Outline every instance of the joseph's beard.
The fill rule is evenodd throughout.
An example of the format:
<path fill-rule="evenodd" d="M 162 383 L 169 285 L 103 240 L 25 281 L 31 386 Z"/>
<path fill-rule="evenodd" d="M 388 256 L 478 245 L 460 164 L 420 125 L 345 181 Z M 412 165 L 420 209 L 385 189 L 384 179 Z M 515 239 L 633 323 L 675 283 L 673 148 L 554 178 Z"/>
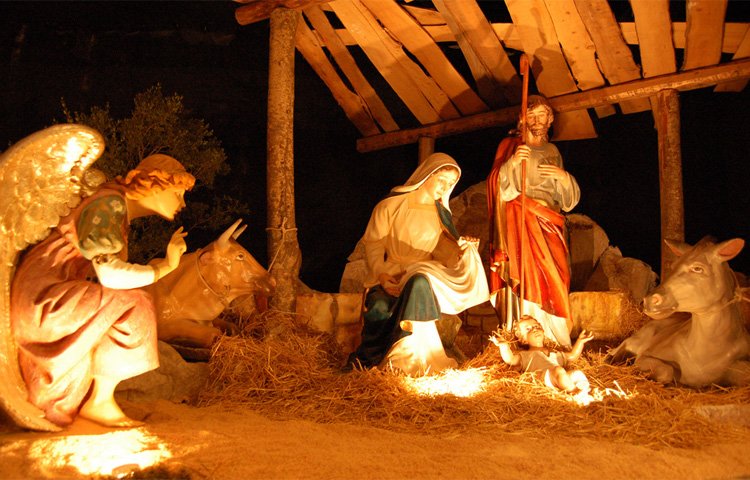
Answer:
<path fill-rule="evenodd" d="M 533 140 L 540 141 L 548 141 L 548 129 L 538 126 L 535 127 L 530 125 L 529 129 L 528 134 Z"/>

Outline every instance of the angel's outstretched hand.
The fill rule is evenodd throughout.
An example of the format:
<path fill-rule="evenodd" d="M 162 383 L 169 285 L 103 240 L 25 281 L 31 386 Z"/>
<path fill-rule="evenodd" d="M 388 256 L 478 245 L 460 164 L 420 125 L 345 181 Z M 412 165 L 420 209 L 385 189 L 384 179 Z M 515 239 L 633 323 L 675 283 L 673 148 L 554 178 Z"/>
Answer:
<path fill-rule="evenodd" d="M 179 227 L 173 234 L 167 247 L 167 258 L 169 265 L 172 269 L 176 268 L 179 263 L 181 256 L 186 252 L 187 248 L 184 238 L 187 236 L 187 232 L 183 232 L 183 227 Z"/>

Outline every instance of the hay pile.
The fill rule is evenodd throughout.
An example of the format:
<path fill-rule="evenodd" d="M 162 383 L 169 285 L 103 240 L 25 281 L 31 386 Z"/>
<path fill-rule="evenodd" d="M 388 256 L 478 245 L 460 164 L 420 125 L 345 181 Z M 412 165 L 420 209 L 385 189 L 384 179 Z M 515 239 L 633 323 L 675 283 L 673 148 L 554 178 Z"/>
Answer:
<path fill-rule="evenodd" d="M 201 405 L 220 404 L 230 407 L 245 406 L 274 419 L 301 418 L 319 423 L 342 422 L 412 432 L 456 433 L 489 429 L 541 438 L 563 435 L 607 439 L 649 446 L 690 447 L 732 440 L 750 440 L 750 427 L 712 420 L 699 412 L 700 407 L 708 405 L 740 405 L 750 403 L 750 387 L 728 389 L 712 388 L 701 391 L 672 387 L 666 388 L 645 379 L 632 368 L 605 364 L 601 353 L 587 353 L 576 364 L 588 377 L 599 400 L 585 406 L 577 405 L 570 396 L 549 389 L 528 374 L 521 374 L 505 366 L 493 344 L 461 368 L 484 377 L 483 391 L 470 397 L 451 395 L 420 395 L 411 389 L 417 380 L 392 372 L 373 369 L 341 373 L 339 367 L 345 360 L 331 335 L 310 332 L 295 324 L 294 318 L 276 311 L 248 319 L 239 319 L 243 332 L 240 336 L 223 338 L 215 345 L 210 362 L 210 380 L 200 399 Z M 426 380 L 436 382 L 461 372 L 449 371 Z M 266 331 L 266 325 L 275 325 L 272 332 Z"/>

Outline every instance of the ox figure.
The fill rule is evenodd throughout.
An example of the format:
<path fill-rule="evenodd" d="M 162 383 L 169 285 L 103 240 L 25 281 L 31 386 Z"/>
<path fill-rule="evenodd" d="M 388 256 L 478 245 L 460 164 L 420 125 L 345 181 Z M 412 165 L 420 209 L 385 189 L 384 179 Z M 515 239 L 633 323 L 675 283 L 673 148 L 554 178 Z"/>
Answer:
<path fill-rule="evenodd" d="M 203 249 L 183 255 L 177 268 L 154 284 L 145 288 L 152 294 L 157 314 L 157 332 L 159 340 L 178 343 L 193 347 L 209 347 L 222 334 L 222 330 L 231 330 L 233 326 L 217 318 L 237 297 L 250 295 L 271 296 L 276 283 L 268 272 L 236 240 L 247 226 L 239 227 L 243 220 L 239 219 L 216 240 Z"/>
<path fill-rule="evenodd" d="M 667 245 L 678 257 L 669 276 L 644 301 L 644 312 L 654 319 L 620 344 L 606 359 L 611 363 L 621 363 L 629 357 L 635 357 L 635 365 L 655 380 L 664 383 L 675 383 L 697 388 L 713 384 L 729 386 L 750 384 L 750 336 L 746 330 L 739 305 L 743 299 L 742 290 L 727 262 L 739 254 L 744 246 L 744 240 L 736 238 L 717 244 L 705 237 L 694 246 L 666 241 Z M 690 317 L 674 315 L 677 311 L 690 313 Z"/>

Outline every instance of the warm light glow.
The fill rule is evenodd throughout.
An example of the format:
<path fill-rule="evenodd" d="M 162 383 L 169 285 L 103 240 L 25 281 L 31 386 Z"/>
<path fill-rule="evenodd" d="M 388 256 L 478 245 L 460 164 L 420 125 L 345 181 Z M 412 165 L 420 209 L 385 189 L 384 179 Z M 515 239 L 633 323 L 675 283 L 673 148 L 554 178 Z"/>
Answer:
<path fill-rule="evenodd" d="M 436 375 L 417 377 L 416 378 L 407 376 L 402 377 L 405 386 L 410 390 L 420 395 L 433 396 L 450 394 L 459 397 L 470 397 L 485 390 L 486 386 L 486 369 L 482 368 L 470 368 L 465 370 L 448 369 L 443 371 Z"/>
<path fill-rule="evenodd" d="M 110 475 L 120 477 L 127 475 L 134 471 L 153 466 L 173 456 L 167 446 L 156 437 L 150 434 L 143 428 L 122 430 L 96 435 L 75 435 L 47 438 L 35 441 L 29 448 L 29 458 L 35 461 L 42 471 L 53 471 L 58 469 L 75 468 L 83 475 Z"/>
<path fill-rule="evenodd" d="M 72 136 L 68 141 L 64 149 L 65 151 L 65 164 L 63 167 L 64 170 L 69 170 L 80 160 L 81 156 L 84 151 L 84 147 L 78 138 Z"/>

